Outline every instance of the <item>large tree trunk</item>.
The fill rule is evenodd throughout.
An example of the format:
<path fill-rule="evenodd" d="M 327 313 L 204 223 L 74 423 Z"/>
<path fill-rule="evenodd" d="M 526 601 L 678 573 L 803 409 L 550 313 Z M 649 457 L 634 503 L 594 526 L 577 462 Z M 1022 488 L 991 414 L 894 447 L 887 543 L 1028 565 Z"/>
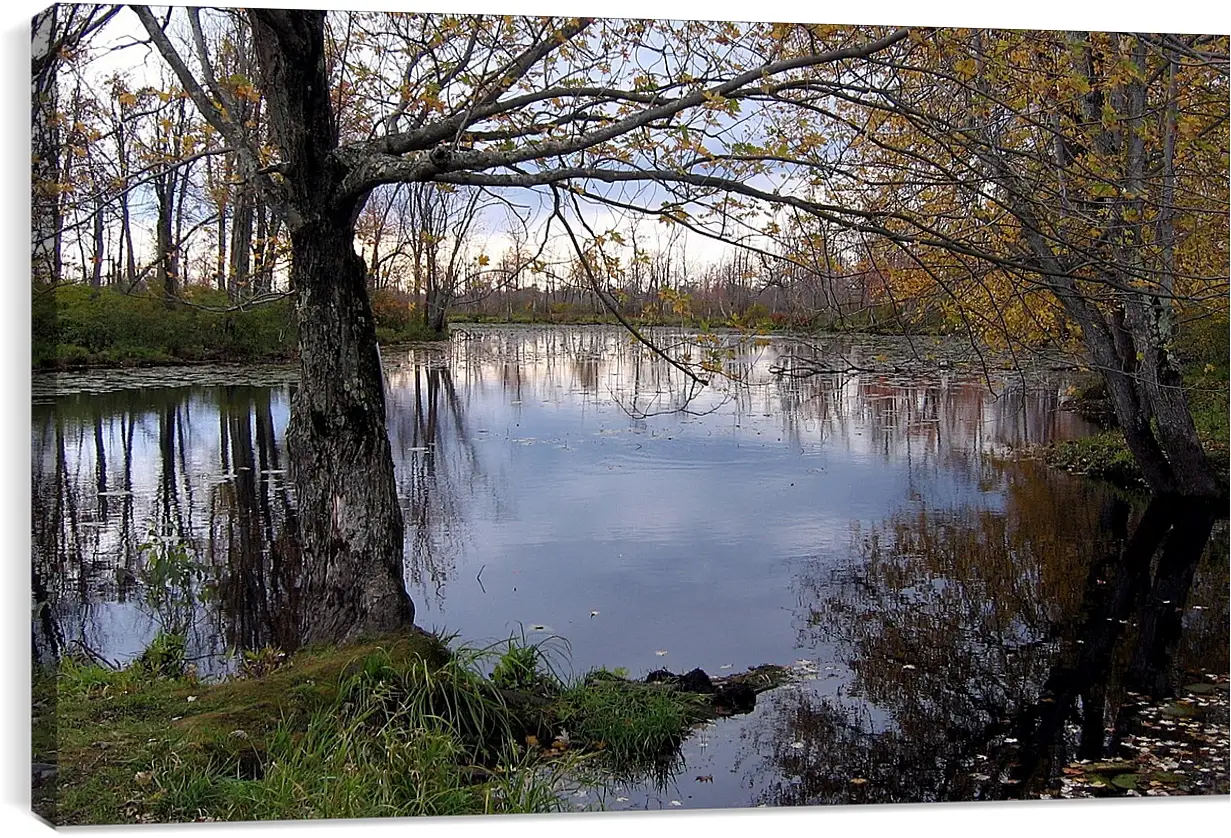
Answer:
<path fill-rule="evenodd" d="M 296 297 L 301 373 L 287 434 L 291 473 L 296 488 L 303 575 L 299 596 L 302 642 L 340 642 L 363 634 L 392 632 L 413 627 L 414 607 L 406 591 L 403 574 L 403 524 L 386 425 L 385 399 L 372 313 L 365 285 L 367 267 L 355 251 L 355 221 L 367 196 L 348 196 L 339 186 L 346 173 L 330 154 L 339 141 L 330 99 L 324 43 L 324 12 L 254 9 L 249 11 L 266 100 L 271 135 L 285 162 L 286 197 L 291 211 L 291 281 Z"/>
<path fill-rule="evenodd" d="M 415 609 L 405 590 L 403 575 L 403 519 L 397 496 L 386 424 L 382 375 L 376 345 L 374 323 L 366 291 L 364 261 L 354 252 L 354 228 L 347 223 L 328 219 L 307 226 L 292 235 L 292 275 L 297 294 L 301 379 L 294 398 L 288 436 L 292 474 L 297 490 L 305 573 L 302 594 L 302 640 L 340 641 L 364 633 L 383 633 L 411 627 Z"/>
<path fill-rule="evenodd" d="M 1224 491 L 1213 465 L 1200 444 L 1177 363 L 1157 334 L 1157 325 L 1148 301 L 1127 302 L 1130 316 L 1114 318 L 1110 325 L 1095 320 L 1090 307 L 1069 307 L 1070 312 L 1078 312 L 1085 342 L 1108 387 L 1117 421 L 1124 433 L 1127 444 L 1153 493 L 1209 498 L 1218 496 Z"/>
<path fill-rule="evenodd" d="M 1013 201 L 1014 212 L 1028 225 L 1025 234 L 1040 275 L 1070 317 L 1082 328 L 1084 344 L 1108 388 L 1116 419 L 1152 493 L 1207 498 L 1219 497 L 1226 490 L 1200 444 L 1178 364 L 1169 347 L 1175 336 L 1173 322 L 1165 310 L 1169 304 L 1161 295 L 1118 289 L 1111 307 L 1099 307 L 1079 286 L 1051 246 L 1038 231 L 1042 229 L 1032 207 L 1019 199 Z M 1024 194 L 1003 166 L 998 173 L 1009 195 Z M 1133 276 L 1104 276 L 1108 287 L 1120 289 L 1133 283 Z"/>

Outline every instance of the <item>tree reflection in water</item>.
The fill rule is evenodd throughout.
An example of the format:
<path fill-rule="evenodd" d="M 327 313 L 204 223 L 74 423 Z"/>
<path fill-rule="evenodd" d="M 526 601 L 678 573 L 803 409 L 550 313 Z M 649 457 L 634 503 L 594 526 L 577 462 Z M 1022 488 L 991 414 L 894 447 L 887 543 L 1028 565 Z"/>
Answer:
<path fill-rule="evenodd" d="M 207 671 L 232 649 L 257 649 L 269 644 L 289 651 L 300 646 L 307 603 L 303 602 L 293 486 L 287 478 L 284 430 L 289 387 L 227 385 L 206 387 L 160 388 L 63 397 L 50 404 L 36 404 L 32 440 L 34 655 L 50 662 L 69 644 L 116 660 L 138 654 L 157 629 L 157 619 L 143 601 L 142 575 L 147 559 L 139 547 L 151 533 L 185 546 L 188 555 L 207 566 L 214 598 L 200 607 L 189 638 L 190 653 Z M 448 369 L 422 360 L 404 372 L 391 401 L 391 426 L 407 528 L 407 573 L 412 585 L 434 585 L 439 598 L 460 546 L 465 523 L 458 492 L 483 481 L 465 414 Z"/>
<path fill-rule="evenodd" d="M 1155 698 L 1171 695 L 1188 672 L 1224 672 L 1227 666 L 1227 528 L 1212 506 L 1163 497 L 1142 510 L 1081 480 L 1044 479 L 1034 464 L 984 466 L 1003 490 L 1004 506 L 931 507 L 920 502 L 867 533 L 854 533 L 862 548 L 848 565 L 830 574 L 803 575 L 799 587 L 807 609 L 802 641 L 838 644 L 854 677 L 846 699 L 825 698 L 806 688 L 777 694 L 760 730 L 766 757 L 763 801 L 775 805 L 999 799 L 1036 795 L 1053 784 L 1056 773 L 1068 760 L 1116 757 L 1130 718 L 1121 709 L 1130 691 Z"/>
<path fill-rule="evenodd" d="M 465 407 L 455 387 L 450 370 L 438 353 L 420 353 L 403 369 L 390 374 L 390 433 L 397 469 L 396 473 L 406 526 L 406 546 L 409 577 L 416 590 L 431 585 L 438 604 L 444 600 L 444 584 L 454 576 L 457 558 L 465 544 L 466 510 L 462 502 L 463 490 L 484 480 L 484 474 L 466 418 Z"/>
<path fill-rule="evenodd" d="M 275 436 L 270 390 L 264 388 L 226 387 L 219 390 L 218 459 L 222 475 L 210 495 L 207 555 L 216 572 L 220 617 L 230 646 L 241 649 L 255 649 L 268 645 L 290 650 L 298 646 L 301 604 L 297 585 L 301 568 L 295 533 L 297 523 L 285 474 L 284 455 Z"/>

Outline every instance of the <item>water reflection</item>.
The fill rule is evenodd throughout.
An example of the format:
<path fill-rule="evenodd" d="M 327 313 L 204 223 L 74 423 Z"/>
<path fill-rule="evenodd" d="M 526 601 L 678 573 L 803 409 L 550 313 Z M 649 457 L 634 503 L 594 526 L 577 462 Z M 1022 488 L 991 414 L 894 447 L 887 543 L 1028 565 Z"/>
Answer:
<path fill-rule="evenodd" d="M 759 744 L 752 783 L 764 786 L 759 800 L 777 805 L 1015 798 L 1057 791 L 1059 770 L 1070 760 L 1118 757 L 1132 715 L 1121 710 L 1137 693 L 1153 699 L 1174 694 L 1177 685 L 1227 668 L 1226 521 L 1210 542 L 1216 519 L 1213 507 L 1158 498 L 1142 512 L 1121 498 L 1076 480 L 1033 481 L 988 462 L 986 479 L 1003 481 L 1003 504 L 938 508 L 921 500 L 854 538 L 860 549 L 839 568 L 805 570 L 800 579 L 806 640 L 833 643 L 852 674 L 846 696 L 825 696 L 810 688 L 780 694 L 755 733 Z"/>
<path fill-rule="evenodd" d="M 1207 519 L 1174 527 L 1099 486 L 1006 457 L 1012 446 L 1086 434 L 1082 420 L 1057 409 L 1066 381 L 1048 372 L 987 382 L 982 370 L 963 370 L 937 346 L 925 364 L 895 340 L 830 340 L 823 347 L 756 338 L 698 342 L 729 374 L 701 392 L 618 329 L 468 329 L 445 347 L 386 351 L 388 422 L 406 528 L 405 578 L 421 624 L 481 642 L 518 632 L 567 638 L 575 666 L 722 670 L 807 657 L 824 676 L 806 689 L 770 694 L 756 713 L 686 747 L 686 772 L 716 778 L 688 791 L 702 805 L 993 798 L 1038 786 L 1064 753 L 1114 749 L 1117 711 L 1125 690 L 1158 691 L 1180 670 L 1226 671 L 1226 526 L 1216 524 L 1205 562 L 1193 568 L 1180 559 L 1206 539 Z M 32 426 L 34 530 L 34 649 L 47 660 L 76 643 L 115 661 L 138 655 L 158 628 L 141 583 L 149 558 L 138 546 L 152 533 L 178 541 L 211 572 L 216 594 L 197 614 L 189 654 L 214 662 L 232 648 L 294 647 L 304 613 L 294 491 L 286 478 L 285 431 L 293 385 L 284 371 L 197 380 L 191 370 L 135 374 L 131 390 L 118 374 L 60 379 L 60 394 L 36 401 Z M 836 357 L 865 371 L 781 377 L 771 372 L 801 360 L 817 368 Z M 664 343 L 696 338 L 663 332 Z"/>
<path fill-rule="evenodd" d="M 294 649 L 298 632 L 300 558 L 295 538 L 296 524 L 290 487 L 285 481 L 285 456 L 275 432 L 274 401 L 268 388 L 224 387 L 218 391 L 218 471 L 209 488 L 206 555 L 209 565 L 216 570 L 218 604 L 228 645 L 237 649 L 256 649 L 267 645 Z"/>
<path fill-rule="evenodd" d="M 465 628 L 475 611 L 487 612 L 485 579 L 530 573 L 528 551 L 584 554 L 633 533 L 658 543 L 661 561 L 677 561 L 703 531 L 747 526 L 726 508 L 773 516 L 786 554 L 805 549 L 807 529 L 836 487 L 819 477 L 871 473 L 880 486 L 858 498 L 857 507 L 883 507 L 887 485 L 906 481 L 914 493 L 979 488 L 971 470 L 980 452 L 998 451 L 1017 441 L 1082 432 L 1076 420 L 1055 410 L 1057 382 L 993 394 L 977 376 L 949 372 L 779 378 L 768 372 L 785 359 L 817 348 L 755 338 L 696 347 L 721 359 L 728 376 L 698 395 L 673 370 L 617 329 L 490 329 L 462 333 L 450 347 L 387 353 L 389 425 L 407 528 L 406 581 L 430 620 L 452 618 Z M 35 557 L 32 591 L 45 608 L 35 626 L 36 647 L 52 656 L 64 642 L 80 642 L 112 659 L 134 655 L 155 629 L 139 590 L 145 560 L 139 546 L 151 532 L 178 542 L 212 569 L 217 601 L 201 614 L 196 650 L 200 656 L 264 645 L 295 646 L 295 615 L 312 604 L 300 601 L 293 490 L 286 480 L 285 428 L 291 391 L 285 372 L 233 371 L 236 384 L 226 384 L 224 370 L 132 374 L 139 389 L 123 389 L 123 375 L 69 376 L 36 382 L 33 447 Z M 557 624 L 551 608 L 513 609 L 479 626 L 500 635 L 522 623 Z M 610 489 L 628 488 L 620 502 L 564 520 L 556 513 L 574 497 L 601 498 Z M 510 580 L 505 593 L 539 590 L 557 600 L 576 595 L 559 579 Z M 855 358 L 902 352 L 891 341 L 876 349 L 837 340 L 827 350 Z M 818 490 L 784 503 L 769 478 L 776 473 Z M 622 549 L 605 558 L 609 572 L 635 574 Z M 450 583 L 479 575 L 452 609 Z M 668 346 L 697 337 L 663 332 L 655 337 Z M 748 531 L 729 533 L 736 549 L 748 550 Z M 669 487 L 676 503 L 661 505 L 652 495 Z M 691 574 L 682 561 L 674 568 L 681 582 Z M 685 465 L 705 472 L 689 475 L 671 471 Z M 714 553 L 736 554 L 709 542 Z"/>
<path fill-rule="evenodd" d="M 716 779 L 688 792 L 705 805 L 975 799 L 1035 790 L 1070 753 L 1114 752 L 1125 691 L 1163 693 L 1182 671 L 1226 672 L 1226 527 L 1205 515 L 1177 525 L 1175 509 L 1140 509 L 1096 485 L 1002 457 L 1011 446 L 1086 433 L 1086 425 L 1056 407 L 1066 381 L 1049 374 L 993 381 L 943 360 L 911 365 L 900 342 L 832 340 L 823 348 L 750 338 L 718 347 L 728 378 L 699 393 L 621 331 L 602 329 L 475 329 L 442 348 L 387 352 L 389 431 L 406 525 L 405 580 L 425 628 L 453 629 L 478 642 L 523 630 L 567 637 L 577 670 L 592 666 L 721 670 L 806 657 L 825 675 L 807 688 L 769 695 L 753 718 L 730 723 L 728 744 L 688 752 L 688 769 Z M 285 374 L 194 381 L 191 371 L 134 374 L 132 390 L 117 373 L 59 380 L 60 392 L 33 405 L 33 568 L 33 646 L 46 659 L 77 643 L 115 661 L 139 654 L 159 626 L 141 585 L 148 558 L 139 547 L 150 533 L 178 541 L 211 571 L 215 594 L 194 623 L 190 655 L 218 661 L 229 648 L 294 647 L 305 603 L 284 437 L 292 388 Z M 872 372 L 778 377 L 771 372 L 802 357 L 816 368 L 832 356 Z M 1191 564 L 1213 526 L 1204 564 Z"/>
<path fill-rule="evenodd" d="M 438 606 L 443 603 L 446 583 L 455 575 L 456 563 L 466 541 L 467 510 L 463 504 L 463 487 L 486 484 L 486 475 L 466 420 L 465 409 L 443 357 L 425 357 L 389 375 L 390 433 L 395 458 L 398 462 L 397 478 L 406 524 L 408 577 L 415 591 L 431 590 Z"/>

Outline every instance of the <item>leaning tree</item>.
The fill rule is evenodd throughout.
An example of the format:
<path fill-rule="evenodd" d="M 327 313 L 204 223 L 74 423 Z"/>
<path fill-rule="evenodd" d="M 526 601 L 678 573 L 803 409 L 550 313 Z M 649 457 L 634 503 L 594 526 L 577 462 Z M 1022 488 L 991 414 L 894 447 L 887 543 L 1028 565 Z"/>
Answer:
<path fill-rule="evenodd" d="M 1228 312 L 1228 41 L 1227 36 L 988 30 L 917 31 L 900 49 L 870 57 L 839 83 L 787 85 L 779 93 L 782 102 L 810 115 L 810 129 L 793 131 L 784 151 L 802 171 L 799 209 L 837 226 L 868 235 L 908 266 L 910 290 L 931 289 L 947 298 L 971 335 L 1021 347 L 1057 338 L 1069 325 L 1107 387 L 1119 426 L 1153 493 L 1211 497 L 1225 491 L 1195 429 L 1176 339 L 1186 323 Z M 807 141 L 824 129 L 830 142 L 822 146 Z M 794 40 L 794 48 L 807 53 L 807 40 Z"/>

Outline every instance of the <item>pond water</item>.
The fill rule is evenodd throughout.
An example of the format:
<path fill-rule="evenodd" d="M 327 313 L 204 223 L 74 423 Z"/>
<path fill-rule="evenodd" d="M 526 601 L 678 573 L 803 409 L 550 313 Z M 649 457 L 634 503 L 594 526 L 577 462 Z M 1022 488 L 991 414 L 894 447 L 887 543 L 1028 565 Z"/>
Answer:
<path fill-rule="evenodd" d="M 565 673 L 624 666 L 634 677 L 659 668 L 724 674 L 767 662 L 794 666 L 800 683 L 764 695 L 753 714 L 708 726 L 689 738 L 672 778 L 608 790 L 606 807 L 697 807 L 989 797 L 974 757 L 986 759 L 1064 668 L 1090 671 L 1079 644 L 1132 646 L 1144 619 L 1120 602 L 1100 621 L 1125 628 L 1110 640 L 1091 634 L 1101 563 L 1121 553 L 1143 512 L 1105 487 L 1013 457 L 1014 448 L 1084 435 L 1092 428 L 1058 406 L 1067 383 L 1062 373 L 985 369 L 953 344 L 881 338 L 828 338 L 818 341 L 658 334 L 657 341 L 713 356 L 729 375 L 698 389 L 619 329 L 466 327 L 445 347 L 384 350 L 390 432 L 406 523 L 406 578 L 420 624 L 480 644 L 519 635 L 553 641 Z M 35 586 L 48 604 L 33 628 L 37 650 L 79 645 L 118 662 L 139 654 L 166 617 L 143 594 L 150 534 L 178 545 L 217 582 L 193 624 L 189 650 L 206 672 L 223 670 L 231 650 L 289 643 L 288 604 L 295 596 L 296 554 L 286 525 L 295 512 L 283 442 L 295 372 L 292 368 L 218 367 L 36 377 L 32 426 Z M 1227 669 L 1227 538 L 1220 521 L 1202 559 L 1184 579 L 1182 620 L 1164 663 L 1168 671 L 1223 672 Z M 1111 705 L 1123 698 L 1120 669 L 1098 662 L 1075 688 L 1088 704 L 1092 682 Z M 1056 742 L 1084 734 L 1061 718 Z M 855 371 L 789 375 L 808 365 Z M 1138 603 L 1150 580 L 1126 583 Z"/>

